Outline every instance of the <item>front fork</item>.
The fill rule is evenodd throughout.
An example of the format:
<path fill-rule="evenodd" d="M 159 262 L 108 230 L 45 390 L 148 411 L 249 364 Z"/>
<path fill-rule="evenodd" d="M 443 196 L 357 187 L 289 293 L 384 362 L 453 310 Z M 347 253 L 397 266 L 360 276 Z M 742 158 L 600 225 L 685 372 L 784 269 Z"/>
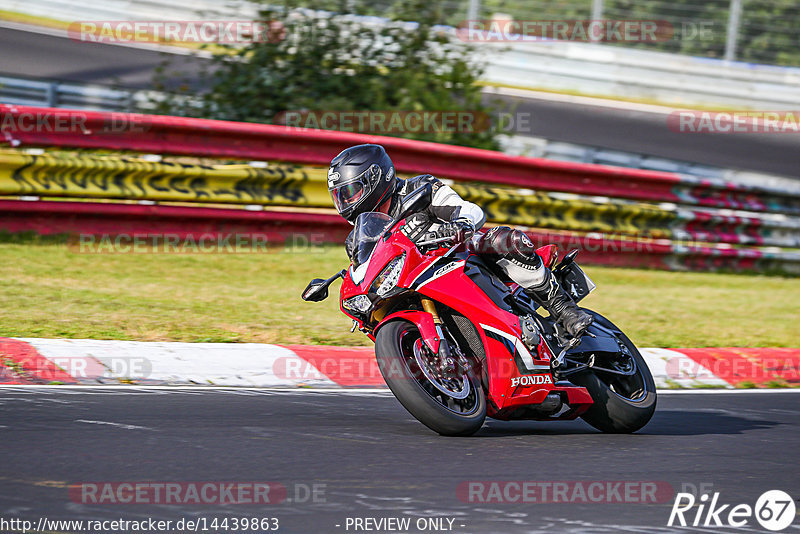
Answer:
<path fill-rule="evenodd" d="M 442 322 L 435 305 L 434 301 L 425 297 L 421 297 L 421 300 L 424 311 L 428 313 L 432 316 L 436 331 L 440 341 L 439 344 L 439 355 L 444 354 L 448 357 L 450 357 L 450 349 L 446 338 L 443 333 L 442 326 Z"/>
<path fill-rule="evenodd" d="M 421 297 L 421 301 L 424 311 L 428 313 L 432 316 L 436 331 L 439 338 L 439 344 L 437 356 L 441 363 L 444 376 L 457 376 L 460 370 L 466 370 L 469 365 L 460 352 L 455 357 L 450 346 L 450 342 L 444 332 L 443 323 L 439 315 L 434 301 L 425 297 Z"/>

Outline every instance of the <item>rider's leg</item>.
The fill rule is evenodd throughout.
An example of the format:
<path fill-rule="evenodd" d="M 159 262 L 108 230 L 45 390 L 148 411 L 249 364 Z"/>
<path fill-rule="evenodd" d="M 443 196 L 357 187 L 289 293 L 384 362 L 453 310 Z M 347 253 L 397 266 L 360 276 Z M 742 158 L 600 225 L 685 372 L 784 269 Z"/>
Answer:
<path fill-rule="evenodd" d="M 540 257 L 536 254 L 534 245 L 522 231 L 505 227 L 495 227 L 473 241 L 471 249 L 476 252 L 500 257 L 495 261 L 509 278 L 518 284 L 557 319 L 561 322 L 570 335 L 577 336 L 592 323 L 594 317 L 579 308 L 568 294 L 562 289 L 549 269 L 545 267 Z"/>

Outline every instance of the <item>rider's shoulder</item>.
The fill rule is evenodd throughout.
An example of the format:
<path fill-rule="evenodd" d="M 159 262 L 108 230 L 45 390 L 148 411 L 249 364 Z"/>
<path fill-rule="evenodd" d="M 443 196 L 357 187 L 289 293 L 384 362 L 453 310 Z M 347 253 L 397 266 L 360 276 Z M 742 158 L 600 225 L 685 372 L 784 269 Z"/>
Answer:
<path fill-rule="evenodd" d="M 443 185 L 442 182 L 431 174 L 422 174 L 403 180 L 401 188 L 401 194 L 407 194 L 428 183 L 432 185 L 434 192 Z"/>

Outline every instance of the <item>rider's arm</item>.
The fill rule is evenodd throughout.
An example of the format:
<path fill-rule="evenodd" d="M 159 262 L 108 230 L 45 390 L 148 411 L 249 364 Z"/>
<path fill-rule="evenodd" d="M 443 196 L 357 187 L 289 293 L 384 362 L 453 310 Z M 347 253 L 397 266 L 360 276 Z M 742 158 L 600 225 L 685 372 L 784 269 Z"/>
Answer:
<path fill-rule="evenodd" d="M 431 175 L 420 175 L 406 181 L 401 192 L 401 196 L 407 194 L 424 184 L 432 184 L 433 194 L 431 205 L 423 211 L 407 218 L 402 232 L 411 240 L 415 242 L 423 237 L 433 225 L 437 225 L 438 231 L 470 233 L 482 227 L 485 221 L 485 215 L 482 209 L 475 204 L 464 200 L 450 187 Z"/>
<path fill-rule="evenodd" d="M 437 183 L 434 187 L 434 194 L 432 203 L 429 209 L 434 216 L 442 221 L 449 222 L 464 220 L 472 224 L 473 228 L 477 230 L 481 228 L 485 222 L 485 214 L 481 208 L 475 204 L 463 199 L 449 186 L 435 179 Z"/>

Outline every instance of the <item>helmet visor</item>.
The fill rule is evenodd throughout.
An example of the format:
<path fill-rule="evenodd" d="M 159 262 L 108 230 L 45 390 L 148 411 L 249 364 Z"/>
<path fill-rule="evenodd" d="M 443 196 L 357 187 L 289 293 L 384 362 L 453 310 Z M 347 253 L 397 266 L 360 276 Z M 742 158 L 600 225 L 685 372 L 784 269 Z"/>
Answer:
<path fill-rule="evenodd" d="M 345 183 L 334 187 L 330 191 L 335 206 L 340 213 L 360 203 L 364 198 L 368 196 L 382 176 L 381 168 L 378 165 L 374 164 L 369 168 L 353 179 Z"/>
<path fill-rule="evenodd" d="M 360 180 L 348 183 L 337 187 L 331 191 L 331 193 L 335 206 L 340 213 L 348 208 L 357 204 L 365 195 L 367 190 L 362 182 Z"/>

